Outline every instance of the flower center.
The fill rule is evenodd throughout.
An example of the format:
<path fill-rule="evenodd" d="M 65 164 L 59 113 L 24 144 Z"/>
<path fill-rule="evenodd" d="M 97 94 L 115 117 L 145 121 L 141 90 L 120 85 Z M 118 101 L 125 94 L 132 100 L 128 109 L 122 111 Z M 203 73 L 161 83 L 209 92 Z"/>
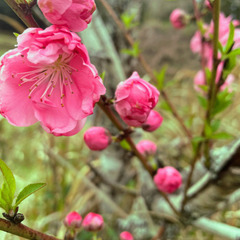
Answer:
<path fill-rule="evenodd" d="M 22 75 L 20 79 L 19 87 L 26 83 L 32 82 L 33 83 L 29 89 L 29 94 L 28 96 L 31 100 L 31 96 L 36 90 L 40 85 L 45 84 L 46 86 L 45 90 L 41 96 L 39 101 L 43 102 L 46 97 L 51 97 L 52 94 L 57 84 L 59 84 L 60 90 L 61 106 L 64 107 L 63 100 L 64 96 L 64 87 L 66 86 L 73 95 L 74 93 L 71 86 L 74 83 L 71 76 L 73 71 L 79 71 L 68 64 L 74 56 L 74 54 L 69 55 L 65 54 L 59 56 L 59 58 L 52 64 L 44 66 L 34 66 L 34 70 L 22 73 L 17 73 Z"/>

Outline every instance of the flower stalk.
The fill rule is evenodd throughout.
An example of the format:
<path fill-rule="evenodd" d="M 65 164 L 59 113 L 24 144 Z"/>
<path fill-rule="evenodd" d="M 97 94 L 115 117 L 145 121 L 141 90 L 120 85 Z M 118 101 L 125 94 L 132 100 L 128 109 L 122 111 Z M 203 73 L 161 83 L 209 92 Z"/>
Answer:
<path fill-rule="evenodd" d="M 31 11 L 32 6 L 37 2 L 35 1 L 31 2 L 30 4 L 25 1 L 24 2 L 19 0 L 18 1 L 12 0 L 5 0 L 5 1 L 9 6 L 15 13 L 24 23 L 27 27 L 39 27 L 37 23 L 33 17 Z"/>

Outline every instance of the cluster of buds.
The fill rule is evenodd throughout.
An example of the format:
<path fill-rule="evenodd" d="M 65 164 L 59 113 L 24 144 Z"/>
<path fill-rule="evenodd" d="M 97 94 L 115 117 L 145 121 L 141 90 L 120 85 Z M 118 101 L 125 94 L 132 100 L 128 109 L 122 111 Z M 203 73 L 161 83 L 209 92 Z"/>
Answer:
<path fill-rule="evenodd" d="M 64 225 L 68 228 L 73 229 L 77 229 L 81 227 L 81 226 L 85 229 L 83 230 L 94 232 L 100 231 L 103 227 L 104 226 L 104 222 L 103 217 L 99 214 L 98 214 L 91 212 L 87 214 L 83 220 L 82 221 L 82 216 L 78 213 L 74 211 L 75 212 L 71 212 L 65 217 L 64 221 Z"/>

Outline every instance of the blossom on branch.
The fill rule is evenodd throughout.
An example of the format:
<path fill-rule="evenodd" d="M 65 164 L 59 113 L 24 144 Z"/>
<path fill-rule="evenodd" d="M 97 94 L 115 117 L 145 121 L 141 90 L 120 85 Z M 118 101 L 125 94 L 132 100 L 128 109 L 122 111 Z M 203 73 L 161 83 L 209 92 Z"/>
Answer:
<path fill-rule="evenodd" d="M 134 239 L 131 233 L 127 231 L 125 231 L 121 233 L 120 236 L 120 240 L 134 240 Z"/>
<path fill-rule="evenodd" d="M 156 106 L 160 92 L 154 87 L 154 86 L 142 79 L 140 77 L 136 71 L 131 76 L 131 77 L 126 80 L 118 85 L 115 94 L 116 99 L 115 106 L 116 110 L 121 117 L 124 121 L 124 122 L 130 126 L 138 127 L 142 125 L 146 121 L 150 111 Z"/>
<path fill-rule="evenodd" d="M 186 26 L 188 20 L 187 19 L 187 15 L 185 11 L 181 9 L 176 9 L 174 10 L 173 10 L 170 16 L 170 21 L 174 28 L 179 29 L 180 29 Z"/>
<path fill-rule="evenodd" d="M 65 1 L 59 0 L 38 0 L 38 3 L 39 7 L 49 22 L 56 25 L 65 26 L 69 28 L 70 30 L 75 32 L 82 31 L 87 28 L 87 25 L 91 22 L 93 13 L 96 9 L 96 6 L 94 0 L 63 0 Z"/>
<path fill-rule="evenodd" d="M 64 225 L 67 227 L 72 228 L 80 228 L 82 222 L 82 218 L 80 214 L 78 212 L 74 211 L 75 212 L 71 212 L 65 217 L 64 221 Z"/>
<path fill-rule="evenodd" d="M 96 213 L 91 212 L 87 214 L 84 219 L 82 223 L 83 228 L 88 231 L 99 231 L 103 228 L 104 224 L 104 221 L 101 215 L 100 214 L 96 214 Z"/>
<path fill-rule="evenodd" d="M 103 127 L 90 127 L 84 134 L 84 140 L 86 144 L 89 148 L 90 149 L 94 151 L 98 151 L 103 150 L 108 147 L 108 146 L 112 141 L 111 135 L 109 131 Z"/>
<path fill-rule="evenodd" d="M 30 28 L 26 30 L 17 38 L 18 44 L 17 48 L 9 51 L 2 58 L 0 65 L 0 112 L 12 125 L 19 126 L 29 126 L 39 121 L 44 129 L 49 133 L 59 136 L 63 135 L 70 136 L 79 132 L 83 125 L 87 116 L 93 113 L 94 104 L 99 101 L 101 95 L 105 93 L 105 88 L 94 66 L 91 64 L 86 47 L 81 42 L 81 40 L 77 34 L 71 32 L 66 28 L 53 25 L 43 30 L 40 28 Z"/>
<path fill-rule="evenodd" d="M 157 173 L 154 177 L 154 182 L 159 190 L 166 193 L 172 193 L 178 189 L 181 186 L 182 182 L 182 178 L 180 173 L 174 168 L 170 166 L 166 166 L 166 167 L 158 169 Z"/>

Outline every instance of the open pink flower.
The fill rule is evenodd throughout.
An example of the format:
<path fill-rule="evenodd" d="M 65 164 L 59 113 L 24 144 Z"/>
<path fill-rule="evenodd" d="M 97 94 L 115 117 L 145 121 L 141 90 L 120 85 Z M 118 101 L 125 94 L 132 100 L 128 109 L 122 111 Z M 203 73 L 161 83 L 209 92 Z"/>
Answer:
<path fill-rule="evenodd" d="M 81 31 L 87 28 L 87 25 L 91 22 L 92 18 L 92 15 L 96 8 L 96 6 L 94 0 L 63 0 L 65 1 L 59 0 L 38 0 L 38 4 L 45 17 L 53 24 L 67 27 L 72 31 L 76 32 Z"/>
<path fill-rule="evenodd" d="M 142 79 L 140 77 L 136 71 L 125 81 L 120 83 L 117 87 L 115 94 L 116 99 L 115 106 L 116 110 L 123 120 L 130 126 L 136 126 L 134 127 L 140 126 L 146 121 L 148 116 L 150 112 L 155 106 L 158 102 L 159 92 L 154 86 Z"/>
<path fill-rule="evenodd" d="M 166 167 L 158 169 L 157 173 L 154 177 L 154 182 L 159 190 L 166 193 L 172 193 L 178 189 L 181 186 L 182 182 L 182 178 L 180 173 L 174 168 L 170 166 L 166 166 Z"/>
<path fill-rule="evenodd" d="M 75 228 L 80 228 L 82 220 L 82 218 L 80 214 L 75 211 L 73 212 L 71 212 L 65 217 L 64 224 L 66 227 Z"/>
<path fill-rule="evenodd" d="M 170 21 L 174 28 L 179 29 L 180 29 L 186 26 L 187 22 L 187 15 L 184 10 L 180 9 L 177 9 L 173 10 L 170 16 Z"/>
<path fill-rule="evenodd" d="M 94 151 L 98 151 L 103 150 L 108 147 L 112 140 L 111 135 L 109 131 L 103 127 L 90 127 L 84 134 L 84 140 L 86 144 L 90 149 Z"/>
<path fill-rule="evenodd" d="M 18 36 L 18 47 L 6 53 L 2 58 L 0 65 L 0 112 L 12 125 L 21 126 L 28 126 L 40 121 L 44 129 L 48 132 L 57 136 L 64 135 L 69 136 L 78 133 L 83 125 L 86 117 L 92 114 L 94 105 L 105 92 L 105 88 L 95 68 L 90 62 L 87 51 L 81 40 L 76 34 L 71 32 L 66 28 L 53 25 L 43 30 L 39 28 L 32 28 L 28 29 L 22 34 Z"/>
<path fill-rule="evenodd" d="M 83 228 L 88 231 L 99 231 L 103 228 L 104 222 L 103 218 L 100 214 L 96 214 L 96 213 L 91 212 L 87 214 L 84 219 L 82 223 Z"/>
<path fill-rule="evenodd" d="M 120 236 L 120 240 L 134 240 L 134 239 L 131 233 L 127 231 L 125 231 L 121 233 Z"/>

